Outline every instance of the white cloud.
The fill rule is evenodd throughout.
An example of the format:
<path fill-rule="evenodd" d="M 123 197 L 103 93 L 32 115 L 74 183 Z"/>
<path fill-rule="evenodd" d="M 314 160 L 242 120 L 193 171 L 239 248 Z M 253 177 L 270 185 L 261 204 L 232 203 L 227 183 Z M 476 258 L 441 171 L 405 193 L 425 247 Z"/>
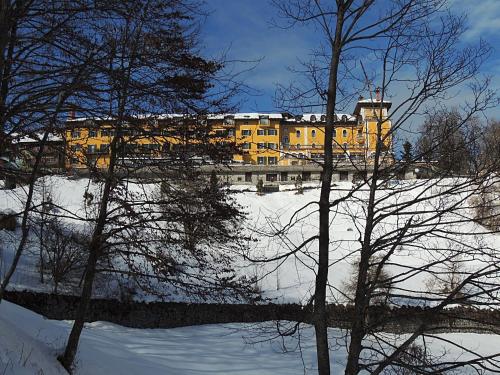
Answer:
<path fill-rule="evenodd" d="M 468 40 L 475 39 L 479 37 L 495 36 L 500 30 L 500 0 L 453 0 L 451 3 L 452 8 L 467 15 L 468 23 L 469 28 L 464 37 Z"/>

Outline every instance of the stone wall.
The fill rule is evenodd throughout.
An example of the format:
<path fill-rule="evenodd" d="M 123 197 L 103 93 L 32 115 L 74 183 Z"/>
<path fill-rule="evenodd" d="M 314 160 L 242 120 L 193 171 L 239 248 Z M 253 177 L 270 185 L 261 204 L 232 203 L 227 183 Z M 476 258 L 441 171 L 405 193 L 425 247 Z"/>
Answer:
<path fill-rule="evenodd" d="M 115 300 L 95 299 L 91 303 L 86 321 L 106 321 L 134 328 L 167 328 L 205 324 L 261 322 L 276 320 L 298 321 L 311 323 L 311 310 L 300 305 L 294 304 L 281 305 L 273 304 L 252 305 L 238 304 L 198 304 L 163 302 L 146 303 L 136 302 L 120 302 Z M 437 313 L 427 308 L 409 307 L 391 308 L 383 306 L 374 306 L 369 309 L 368 322 L 376 331 L 403 333 L 414 332 L 424 321 L 427 329 L 436 332 L 489 332 L 500 333 L 500 310 L 480 310 L 463 307 L 450 309 Z M 5 298 L 12 302 L 34 311 L 50 319 L 65 320 L 73 320 L 78 305 L 79 297 L 19 291 L 8 291 Z M 349 328 L 353 307 L 342 305 L 328 305 L 329 327 Z"/>

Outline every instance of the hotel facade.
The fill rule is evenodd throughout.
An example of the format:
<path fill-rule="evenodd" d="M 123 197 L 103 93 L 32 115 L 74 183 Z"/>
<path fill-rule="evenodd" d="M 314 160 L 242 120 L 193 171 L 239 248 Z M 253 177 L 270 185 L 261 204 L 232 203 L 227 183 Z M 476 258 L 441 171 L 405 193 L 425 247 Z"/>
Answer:
<path fill-rule="evenodd" d="M 138 118 L 136 124 L 128 129 L 124 129 L 122 134 L 127 140 L 128 158 L 139 158 L 144 156 L 160 158 L 166 151 L 181 150 L 188 142 L 210 142 L 218 145 L 231 144 L 237 146 L 226 159 L 236 164 L 262 166 L 294 166 L 320 162 L 324 156 L 324 135 L 326 126 L 334 126 L 334 142 L 333 147 L 334 157 L 340 160 L 369 160 L 376 148 L 378 126 L 384 151 L 390 151 L 392 139 L 390 134 L 391 124 L 387 117 L 391 102 L 381 102 L 378 96 L 373 99 L 359 99 L 352 114 L 335 114 L 334 124 L 327 124 L 325 114 L 312 113 L 295 116 L 284 113 L 242 113 L 210 115 L 200 121 L 208 123 L 211 134 L 211 139 L 197 139 L 185 117 L 181 115 L 155 116 L 154 121 Z M 96 168 L 105 168 L 109 165 L 110 145 L 116 130 L 112 120 L 75 118 L 68 120 L 65 134 L 67 151 L 66 169 L 87 168 L 91 162 Z M 173 126 L 179 129 L 185 128 L 185 138 L 182 131 L 177 131 L 175 137 L 170 130 Z"/>

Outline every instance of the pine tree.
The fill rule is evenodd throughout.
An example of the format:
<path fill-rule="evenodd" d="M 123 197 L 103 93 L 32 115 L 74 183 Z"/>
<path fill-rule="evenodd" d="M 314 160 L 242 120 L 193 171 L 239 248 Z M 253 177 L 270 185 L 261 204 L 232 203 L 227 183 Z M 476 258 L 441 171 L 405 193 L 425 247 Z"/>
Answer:
<path fill-rule="evenodd" d="M 410 164 L 413 160 L 413 146 L 407 139 L 403 145 L 403 148 L 402 161 L 407 164 Z"/>

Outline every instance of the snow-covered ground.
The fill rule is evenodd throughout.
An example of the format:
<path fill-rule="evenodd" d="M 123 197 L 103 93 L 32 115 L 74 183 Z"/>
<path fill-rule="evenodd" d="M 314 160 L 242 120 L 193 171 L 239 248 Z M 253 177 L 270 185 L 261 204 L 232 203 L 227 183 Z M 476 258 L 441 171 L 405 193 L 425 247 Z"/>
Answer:
<path fill-rule="evenodd" d="M 91 375 L 100 374 L 115 375 L 154 374 L 187 375 L 215 374 L 247 375 L 316 374 L 314 330 L 306 325 L 300 332 L 300 346 L 298 337 L 272 339 L 270 327 L 274 327 L 272 323 L 257 326 L 248 324 L 208 325 L 170 329 L 131 329 L 104 322 L 97 322 L 86 325 L 81 338 L 76 363 L 76 375 Z M 5 301 L 0 304 L 0 374 L 5 375 L 66 374 L 55 358 L 63 349 L 72 322 L 48 320 L 28 310 Z M 494 353 L 500 346 L 500 335 L 459 334 L 438 335 L 452 342 L 470 347 L 484 355 Z M 344 367 L 346 352 L 342 331 L 330 329 L 332 373 L 340 373 Z M 427 345 L 450 360 L 457 359 L 464 361 L 470 356 L 450 344 L 428 338 Z M 462 367 L 460 373 L 473 373 L 466 367 Z"/>
<path fill-rule="evenodd" d="M 77 360 L 77 374 L 206 374 L 286 374 L 315 373 L 315 353 L 314 330 L 306 325 L 300 332 L 301 342 L 295 337 L 285 339 L 263 340 L 276 334 L 275 324 L 269 323 L 269 327 L 244 324 L 212 325 L 167 329 L 143 330 L 126 328 L 103 322 L 87 324 L 83 333 Z M 440 259 L 450 255 L 446 249 L 456 249 L 458 243 L 469 248 L 460 259 L 466 272 L 498 259 L 500 236 L 484 233 L 485 229 L 468 218 L 472 216 L 466 198 L 459 193 L 446 197 L 446 202 L 439 196 L 422 203 L 410 205 L 407 212 L 382 220 L 374 237 L 382 237 L 409 220 L 421 220 L 444 204 L 457 204 L 457 213 L 443 216 L 452 224 L 439 224 L 445 231 L 415 239 L 396 250 L 386 271 L 397 277 L 401 274 L 400 286 L 414 292 L 426 289 L 430 283 L 428 273 L 407 271 L 433 261 L 440 268 Z M 317 215 L 318 187 L 311 186 L 301 196 L 289 190 L 260 196 L 244 187 L 235 187 L 237 200 L 249 214 L 244 226 L 246 234 L 252 236 L 248 256 L 257 259 L 282 255 L 317 233 Z M 64 373 L 56 359 L 65 344 L 72 322 L 50 321 L 5 301 L 0 304 L 0 374 L 53 374 Z M 253 263 L 235 258 L 238 273 L 259 277 L 257 284 L 264 296 L 279 302 L 305 302 L 310 297 L 314 283 L 314 262 L 317 244 L 313 242 L 299 253 L 267 264 Z M 342 301 L 341 292 L 351 277 L 363 230 L 367 190 L 362 190 L 332 209 L 331 238 L 330 301 Z M 64 208 L 66 226 L 84 226 L 77 218 L 85 216 L 84 194 L 86 190 L 98 194 L 99 186 L 86 179 L 74 180 L 62 177 L 50 177 L 45 186 L 49 187 L 53 201 Z M 439 335 L 450 342 L 428 341 L 433 354 L 451 360 L 458 358 L 466 361 L 469 355 L 451 344 L 455 343 L 484 354 L 490 354 L 500 349 L 500 335 L 454 334 Z M 37 239 L 31 235 L 29 244 L 9 287 L 19 289 L 51 290 L 51 285 L 39 283 Z M 460 181 L 422 182 L 398 182 L 405 189 L 403 193 L 395 193 L 389 189 L 379 191 L 380 197 L 386 197 L 384 205 L 388 207 L 397 202 L 412 202 L 423 194 L 434 194 Z M 0 271 L 3 276 L 11 260 L 19 238 L 19 232 L 0 231 Z M 333 371 L 341 371 L 346 357 L 345 331 L 330 329 Z M 22 211 L 25 194 L 23 187 L 12 190 L 0 190 L 0 210 Z M 337 183 L 332 192 L 332 200 L 345 196 L 352 188 L 351 183 Z M 130 189 L 145 195 L 154 193 L 156 187 L 130 184 Z M 34 203 L 39 203 L 43 188 L 38 186 Z M 405 336 L 395 337 L 388 335 L 388 342 L 402 340 Z M 289 228 L 277 236 L 272 234 L 282 227 Z M 185 300 L 185 296 L 178 294 L 172 300 Z M 479 255 L 481 249 L 488 249 L 486 253 Z M 139 298 L 150 299 L 143 294 Z"/>
<path fill-rule="evenodd" d="M 446 267 L 439 260 L 454 255 L 442 249 L 457 249 L 457 245 L 469 247 L 459 259 L 464 266 L 463 271 L 468 272 L 488 262 L 498 260 L 498 253 L 494 250 L 500 248 L 500 235 L 484 234 L 485 229 L 471 220 L 463 220 L 473 215 L 467 207 L 466 191 L 446 196 L 446 203 L 436 193 L 461 182 L 460 180 L 395 182 L 402 192 L 381 189 L 378 195 L 388 197 L 381 206 L 388 207 L 396 203 L 411 202 L 425 194 L 437 196 L 417 204 L 411 204 L 397 215 L 385 218 L 376 228 L 375 238 L 386 235 L 396 228 L 401 228 L 408 219 L 423 220 L 444 205 L 457 205 L 455 213 L 443 215 L 443 219 L 437 219 L 451 224 L 440 223 L 436 235 L 431 234 L 420 237 L 398 248 L 385 270 L 396 277 L 401 274 L 398 286 L 416 292 L 427 289 L 435 281 L 429 273 L 411 270 L 433 262 L 440 272 Z M 248 256 L 255 259 L 272 258 L 286 253 L 318 232 L 317 202 L 319 198 L 319 188 L 311 182 L 301 195 L 290 189 L 261 196 L 243 186 L 234 186 L 235 198 L 249 215 L 244 225 L 245 233 L 254 239 L 250 241 Z M 267 264 L 236 260 L 235 265 L 239 273 L 258 277 L 257 287 L 262 291 L 264 296 L 278 302 L 306 302 L 310 297 L 314 283 L 317 242 L 313 241 L 301 251 L 288 257 Z M 350 280 L 360 246 L 366 212 L 365 205 L 368 193 L 366 189 L 361 189 L 348 200 L 340 203 L 332 209 L 331 236 L 331 264 L 329 281 L 332 286 L 329 297 L 331 301 L 346 302 L 342 294 Z M 98 195 L 99 186 L 87 179 L 70 179 L 63 177 L 49 177 L 44 185 L 40 182 L 35 195 L 38 203 L 43 189 L 49 189 L 53 201 L 65 208 L 64 214 L 67 225 L 81 225 L 77 218 L 85 216 L 84 194 L 86 190 Z M 40 283 L 37 269 L 38 255 L 38 241 L 33 235 L 31 242 L 11 283 L 11 288 L 22 289 L 50 290 L 50 285 Z M 0 248 L 0 271 L 2 275 L 11 261 L 19 233 L 0 231 L 0 241 L 4 244 Z M 22 210 L 25 193 L 22 187 L 14 190 L 0 190 L 0 210 L 10 209 L 18 212 Z M 336 183 L 332 191 L 332 201 L 345 196 L 352 188 L 352 183 Z M 131 183 L 128 187 L 130 191 L 151 196 L 159 187 L 151 185 L 140 185 Z M 182 301 L 185 297 L 181 294 L 171 295 L 170 300 Z M 288 228 L 278 236 L 272 234 L 291 223 Z M 137 298 L 150 299 L 147 295 L 138 293 Z M 479 249 L 484 249 L 487 256 L 479 254 Z"/>

